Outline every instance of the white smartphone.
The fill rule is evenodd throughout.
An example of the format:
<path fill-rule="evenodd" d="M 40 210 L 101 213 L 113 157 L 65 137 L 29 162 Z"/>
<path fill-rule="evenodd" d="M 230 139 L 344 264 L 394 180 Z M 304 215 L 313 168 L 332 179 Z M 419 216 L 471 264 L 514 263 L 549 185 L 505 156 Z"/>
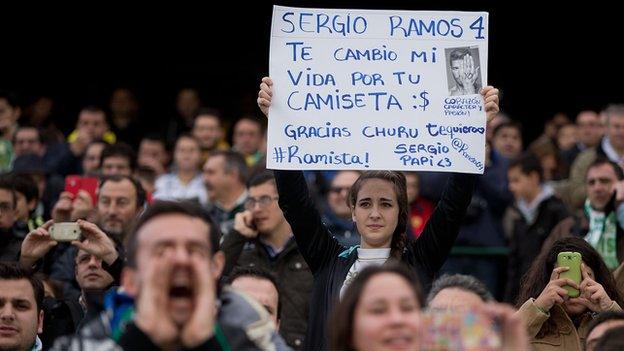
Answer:
<path fill-rule="evenodd" d="M 49 232 L 51 238 L 57 241 L 68 241 L 79 240 L 81 233 L 80 228 L 77 223 L 73 222 L 63 222 L 59 223 L 55 223 L 50 227 Z"/>

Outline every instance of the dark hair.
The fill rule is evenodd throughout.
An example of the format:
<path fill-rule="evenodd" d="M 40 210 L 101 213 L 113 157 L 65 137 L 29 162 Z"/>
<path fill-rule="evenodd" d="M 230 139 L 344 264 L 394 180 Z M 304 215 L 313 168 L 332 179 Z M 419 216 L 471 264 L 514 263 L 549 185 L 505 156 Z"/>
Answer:
<path fill-rule="evenodd" d="M 527 176 L 534 172 L 538 174 L 540 184 L 543 180 L 543 171 L 540 160 L 534 154 L 530 153 L 526 153 L 511 161 L 508 166 L 508 170 L 515 168 L 519 168 L 522 174 L 527 175 Z"/>
<path fill-rule="evenodd" d="M 331 187 L 334 183 L 338 177 L 339 175 L 347 173 L 353 173 L 357 175 L 358 177 L 362 175 L 363 173 L 362 171 L 358 170 L 350 170 L 344 169 L 346 170 L 340 170 L 336 171 L 334 176 L 333 176 L 329 182 L 329 186 Z M 405 177 L 405 172 L 399 172 L 402 173 Z"/>
<path fill-rule="evenodd" d="M 142 180 L 146 181 L 150 183 L 154 183 L 157 177 L 156 172 L 152 168 L 145 166 L 138 166 L 136 171 L 135 172 L 135 176 L 138 180 Z"/>
<path fill-rule="evenodd" d="M 156 142 L 162 144 L 163 148 L 166 152 L 170 152 L 172 148 L 171 147 L 167 142 L 165 137 L 157 133 L 150 133 L 145 135 L 141 138 L 141 142 L 145 140 L 151 141 L 152 142 Z"/>
<path fill-rule="evenodd" d="M 31 177 L 26 177 L 22 176 L 12 175 L 10 178 L 16 192 L 23 194 L 27 202 L 34 200 L 39 200 L 39 190 L 36 184 Z"/>
<path fill-rule="evenodd" d="M 13 135 L 12 143 L 15 144 L 16 142 L 16 137 L 19 132 L 28 129 L 33 130 L 37 132 L 37 141 L 41 144 L 43 144 L 43 141 L 41 133 L 38 128 L 34 127 L 35 126 L 24 125 L 20 125 L 16 130 Z"/>
<path fill-rule="evenodd" d="M 185 132 L 178 135 L 178 136 L 175 143 L 177 144 L 182 138 L 189 139 L 190 139 L 196 143 L 197 144 L 199 144 L 199 142 L 197 138 L 190 133 L 189 132 Z"/>
<path fill-rule="evenodd" d="M 495 127 L 495 128 L 492 135 L 495 136 L 503 129 L 508 128 L 516 129 L 519 133 L 522 138 L 522 125 L 516 121 L 510 120 L 511 121 L 504 122 Z"/>
<path fill-rule="evenodd" d="M 352 340 L 354 329 L 354 314 L 367 283 L 375 276 L 386 273 L 399 275 L 407 282 L 415 296 L 421 308 L 424 306 L 424 299 L 420 283 L 416 274 L 413 270 L 400 262 L 392 259 L 383 265 L 377 266 L 370 266 L 361 271 L 353 281 L 348 286 L 340 301 L 334 309 L 330 321 L 329 328 L 331 350 L 336 351 L 355 351 L 352 344 Z"/>
<path fill-rule="evenodd" d="M 258 279 L 262 279 L 270 281 L 274 286 L 278 294 L 277 312 L 278 319 L 281 318 L 282 301 L 281 296 L 280 287 L 278 281 L 276 277 L 273 273 L 268 271 L 264 269 L 251 267 L 236 267 L 229 276 L 228 283 L 231 284 L 238 278 L 243 277 L 250 277 Z"/>
<path fill-rule="evenodd" d="M 45 295 L 45 283 L 49 286 L 52 291 L 53 297 L 58 300 L 63 300 L 64 296 L 63 291 L 63 285 L 60 281 L 53 279 L 49 278 L 48 276 L 40 272 L 36 272 L 38 273 L 34 273 L 34 277 L 41 281 L 44 288 L 44 297 Z"/>
<path fill-rule="evenodd" d="M 102 167 L 105 159 L 111 157 L 122 157 L 127 159 L 132 173 L 136 168 L 136 154 L 132 147 L 124 143 L 115 143 L 117 144 L 108 145 L 103 149 L 100 160 L 100 167 Z"/>
<path fill-rule="evenodd" d="M 92 141 L 86 146 L 86 147 L 84 152 L 82 156 L 81 162 L 84 162 L 85 158 L 86 157 L 89 150 L 93 147 L 97 145 L 101 145 L 103 146 L 101 150 L 100 149 L 100 154 L 98 160 L 98 168 L 95 170 L 89 173 L 89 175 L 98 175 L 99 173 L 99 169 L 101 165 L 101 156 L 102 152 L 109 144 L 103 140 L 101 139 L 96 139 Z"/>
<path fill-rule="evenodd" d="M 566 237 L 555 241 L 552 245 L 535 259 L 529 270 L 523 277 L 517 303 L 518 307 L 531 298 L 537 298 L 549 282 L 551 275 L 556 263 L 558 253 L 567 251 L 572 252 L 579 252 L 584 263 L 593 270 L 595 281 L 601 284 L 609 297 L 621 306 L 624 302 L 618 290 L 613 276 L 605 264 L 600 255 L 593 247 L 582 238 L 578 237 Z M 542 328 L 541 334 L 547 334 L 557 328 L 549 318 L 544 324 Z"/>
<path fill-rule="evenodd" d="M 80 110 L 80 113 L 86 112 L 93 113 L 98 113 L 103 115 L 104 116 L 104 120 L 105 120 L 107 124 L 108 122 L 106 113 L 104 109 L 98 106 L 92 105 L 87 105 Z"/>
<path fill-rule="evenodd" d="M 540 161 L 540 165 L 545 158 L 552 157 L 555 162 L 555 166 L 550 175 L 550 179 L 546 179 L 546 171 L 542 168 L 543 180 L 559 180 L 567 178 L 569 165 L 564 161 L 558 146 L 549 141 L 539 141 L 531 144 L 528 151 Z"/>
<path fill-rule="evenodd" d="M 594 329 L 601 324 L 606 322 L 613 321 L 624 321 L 624 312 L 618 311 L 619 312 L 611 311 L 606 311 L 608 312 L 603 312 L 596 315 L 590 322 L 587 327 L 587 331 L 586 335 L 589 336 Z"/>
<path fill-rule="evenodd" d="M 397 225 L 392 235 L 390 257 L 397 259 L 401 259 L 404 249 L 407 244 L 407 227 L 409 211 L 407 201 L 406 178 L 401 172 L 376 170 L 363 172 L 350 189 L 348 196 L 348 206 L 352 208 L 356 206 L 358 194 L 366 180 L 375 179 L 380 179 L 390 182 L 393 186 L 397 200 L 399 212 Z"/>
<path fill-rule="evenodd" d="M 269 170 L 265 170 L 260 172 L 253 175 L 250 179 L 247 184 L 247 188 L 249 188 L 261 185 L 268 182 L 273 182 L 271 183 L 275 184 L 275 177 L 273 171 Z"/>
<path fill-rule="evenodd" d="M 433 282 L 432 286 L 427 298 L 427 304 L 428 306 L 438 293 L 444 289 L 449 288 L 457 288 L 477 295 L 482 301 L 487 302 L 494 301 L 494 298 L 483 282 L 472 276 L 460 274 L 452 274 L 454 275 L 445 274 Z"/>
<path fill-rule="evenodd" d="M 147 133 L 142 136 L 141 140 L 143 140 L 147 139 L 147 140 L 160 142 L 164 144 L 165 144 L 165 137 L 159 133 L 155 132 L 149 132 L 151 133 Z"/>
<path fill-rule="evenodd" d="M 198 111 L 194 119 L 193 127 L 194 126 L 195 126 L 196 121 L 201 117 L 207 117 L 216 119 L 218 121 L 219 125 L 222 125 L 222 122 L 223 118 L 221 113 L 218 109 L 202 107 Z"/>
<path fill-rule="evenodd" d="M 4 262 L 0 261 L 0 280 L 19 280 L 23 279 L 28 280 L 31 285 L 33 289 L 34 294 L 34 298 L 37 306 L 37 312 L 41 311 L 44 297 L 44 288 L 42 282 L 34 276 L 31 272 L 26 269 L 22 268 L 18 263 L 8 262 Z"/>
<path fill-rule="evenodd" d="M 263 123 L 257 118 L 251 115 L 245 115 L 239 118 L 238 118 L 234 124 L 233 132 L 235 131 L 236 127 L 239 123 L 239 122 L 244 121 L 244 120 L 249 121 L 257 125 L 259 129 L 261 136 L 264 132 L 264 128 L 265 130 Z"/>
<path fill-rule="evenodd" d="M 127 257 L 127 266 L 132 267 L 136 267 L 136 256 L 138 248 L 138 232 L 146 223 L 155 218 L 164 215 L 177 214 L 199 219 L 208 225 L 209 229 L 207 234 L 209 238 L 211 254 L 216 253 L 219 249 L 219 244 L 221 236 L 220 228 L 217 222 L 211 217 L 209 213 L 198 204 L 190 202 L 156 201 L 150 205 L 134 224 L 132 229 L 127 236 L 125 240 L 125 245 Z"/>
<path fill-rule="evenodd" d="M 105 183 L 109 182 L 118 183 L 124 180 L 129 180 L 135 189 L 136 195 L 136 201 L 137 209 L 145 205 L 146 199 L 146 193 L 144 189 L 139 181 L 133 177 L 124 175 L 112 175 L 110 176 L 103 176 L 100 181 L 98 188 L 98 195 L 101 191 L 101 190 Z"/>
<path fill-rule="evenodd" d="M 2 90 L 1 92 L 0 90 L 0 100 L 5 100 L 10 107 L 15 108 L 19 107 L 18 103 L 18 99 L 16 95 L 10 92 Z"/>
<path fill-rule="evenodd" d="M 620 166 L 606 157 L 604 156 L 598 156 L 589 166 L 586 173 L 585 178 L 587 181 L 587 176 L 589 172 L 590 169 L 596 168 L 604 165 L 608 165 L 611 166 L 615 173 L 617 178 L 617 180 L 623 180 L 624 178 L 624 172 Z"/>
<path fill-rule="evenodd" d="M 3 189 L 11 193 L 13 199 L 12 202 L 13 209 L 15 209 L 17 205 L 17 199 L 15 191 L 15 187 L 14 182 L 12 177 L 8 175 L 4 175 L 0 176 L 0 189 Z"/>
<path fill-rule="evenodd" d="M 239 174 L 238 179 L 242 184 L 246 184 L 247 179 L 249 175 L 249 169 L 247 165 L 244 157 L 239 153 L 234 151 L 228 150 L 217 150 L 210 153 L 209 159 L 213 157 L 218 157 L 220 156 L 224 158 L 224 171 L 227 173 L 231 173 L 235 168 Z"/>
<path fill-rule="evenodd" d="M 588 243 L 582 238 L 572 236 L 559 239 L 552 244 L 549 249 L 539 255 L 523 278 L 522 285 L 517 303 L 519 306 L 531 298 L 537 298 L 548 283 L 553 270 L 555 267 L 558 253 L 566 251 L 575 252 L 579 252 L 584 263 L 594 271 L 594 279 L 603 286 L 609 297 L 620 305 L 624 303 L 623 299 L 617 289 L 613 276 L 602 259 L 599 253 Z"/>
<path fill-rule="evenodd" d="M 595 348 L 595 351 L 619 351 L 624 349 L 624 326 L 618 326 L 620 327 L 613 328 L 606 331 L 605 333 L 598 341 Z"/>
<path fill-rule="evenodd" d="M 157 133 L 149 133 L 142 136 L 141 141 L 146 140 L 147 140 L 160 143 L 166 148 L 167 144 L 164 137 L 161 135 Z"/>

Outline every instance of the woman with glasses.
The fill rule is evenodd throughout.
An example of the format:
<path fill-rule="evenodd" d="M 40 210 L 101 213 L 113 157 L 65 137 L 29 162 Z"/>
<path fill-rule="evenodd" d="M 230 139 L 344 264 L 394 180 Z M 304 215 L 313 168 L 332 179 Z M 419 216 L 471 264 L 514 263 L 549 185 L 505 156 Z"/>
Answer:
<path fill-rule="evenodd" d="M 443 264 L 458 234 L 461 222 L 471 199 L 477 176 L 469 174 L 454 174 L 447 184 L 437 208 L 432 215 L 419 240 L 413 241 L 407 236 L 408 210 L 405 176 L 401 173 L 389 171 L 365 171 L 352 186 L 348 196 L 348 202 L 356 228 L 361 236 L 361 245 L 347 248 L 338 243 L 324 225 L 310 195 L 302 171 L 276 171 L 275 174 L 279 196 L 279 204 L 292 228 L 298 247 L 309 266 L 315 278 L 311 304 L 314 308 L 311 314 L 308 328 L 306 350 L 326 350 L 326 330 L 327 318 L 337 301 L 353 279 L 367 266 L 384 264 L 390 257 L 403 262 L 415 270 L 425 286 L 429 285 L 434 275 Z M 259 107 L 267 117 L 272 95 L 272 80 L 266 76 L 261 83 L 258 100 Z M 489 120 L 498 112 L 498 90 L 487 86 L 481 91 Z"/>

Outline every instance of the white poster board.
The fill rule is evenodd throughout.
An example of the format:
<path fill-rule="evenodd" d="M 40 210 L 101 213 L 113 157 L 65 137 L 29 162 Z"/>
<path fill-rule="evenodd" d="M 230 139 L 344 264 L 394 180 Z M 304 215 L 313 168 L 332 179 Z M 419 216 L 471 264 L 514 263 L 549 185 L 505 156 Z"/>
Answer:
<path fill-rule="evenodd" d="M 468 173 L 483 173 L 485 152 L 485 111 L 479 89 L 487 83 L 488 31 L 488 12 L 433 12 L 324 9 L 308 9 L 274 6 L 270 50 L 270 74 L 274 83 L 268 130 L 267 169 L 361 169 L 449 171 Z"/>

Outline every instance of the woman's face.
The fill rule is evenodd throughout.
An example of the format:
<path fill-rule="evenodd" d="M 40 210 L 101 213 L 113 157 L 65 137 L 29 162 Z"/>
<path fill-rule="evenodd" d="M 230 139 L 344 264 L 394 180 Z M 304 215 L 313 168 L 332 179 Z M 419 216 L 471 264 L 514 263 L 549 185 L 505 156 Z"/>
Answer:
<path fill-rule="evenodd" d="M 352 209 L 352 217 L 357 226 L 358 231 L 362 237 L 362 248 L 375 248 L 390 247 L 392 235 L 397 225 L 399 209 L 396 193 L 393 184 L 385 180 L 379 179 L 369 179 L 364 181 L 358 193 L 354 207 Z"/>
<path fill-rule="evenodd" d="M 417 336 L 419 325 L 419 314 L 420 306 L 413 290 L 403 277 L 393 273 L 381 273 L 371 278 L 364 288 L 354 312 L 354 327 L 352 341 L 354 348 L 359 351 L 383 351 L 388 350 L 397 351 L 418 350 L 418 340 Z"/>

